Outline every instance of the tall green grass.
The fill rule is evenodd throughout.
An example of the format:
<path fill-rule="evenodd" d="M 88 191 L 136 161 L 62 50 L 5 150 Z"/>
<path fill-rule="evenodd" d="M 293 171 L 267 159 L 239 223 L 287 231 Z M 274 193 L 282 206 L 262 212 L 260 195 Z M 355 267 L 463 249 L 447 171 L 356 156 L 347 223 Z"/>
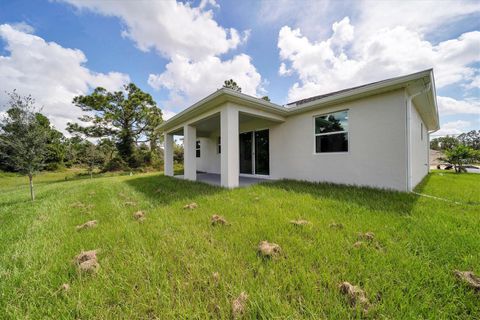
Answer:
<path fill-rule="evenodd" d="M 451 272 L 455 269 L 471 270 L 480 275 L 480 175 L 456 174 L 434 172 L 418 187 L 418 192 L 449 199 L 460 204 L 408 194 L 371 189 L 287 181 L 281 181 L 232 190 L 174 179 L 157 174 L 105 177 L 90 179 L 64 179 L 65 172 L 38 177 L 36 202 L 28 201 L 28 187 L 22 177 L 0 177 L 0 319 L 177 319 L 231 318 L 231 301 L 244 290 L 249 296 L 245 318 L 313 319 L 380 318 L 478 319 L 480 315 L 479 295 L 457 281 Z M 358 308 L 352 308 L 337 288 L 343 280 L 362 287 L 373 304 L 366 315 Z M 100 271 L 95 275 L 79 274 L 71 260 L 81 250 L 101 249 L 99 255 Z M 262 239 L 281 245 L 283 253 L 278 259 L 261 259 L 256 252 L 256 247 Z M 353 248 L 359 233 L 369 231 L 375 233 L 375 245 Z M 209 221 L 212 214 L 220 214 L 230 222 L 229 226 L 212 227 Z M 98 228 L 76 232 L 75 226 L 93 218 L 99 221 Z M 290 225 L 289 220 L 300 218 L 310 221 L 311 225 L 300 227 Z M 133 220 L 132 213 L 144 209 L 147 218 L 143 223 Z M 57 290 L 64 282 L 72 288 L 65 295 Z M 182 206 L 195 201 L 200 207 L 185 211 Z M 71 206 L 78 201 L 94 207 L 85 209 Z M 339 230 L 328 227 L 333 222 L 342 223 L 345 227 Z M 220 273 L 220 281 L 215 282 L 212 272 Z M 137 202 L 135 206 L 125 205 L 127 201 Z"/>

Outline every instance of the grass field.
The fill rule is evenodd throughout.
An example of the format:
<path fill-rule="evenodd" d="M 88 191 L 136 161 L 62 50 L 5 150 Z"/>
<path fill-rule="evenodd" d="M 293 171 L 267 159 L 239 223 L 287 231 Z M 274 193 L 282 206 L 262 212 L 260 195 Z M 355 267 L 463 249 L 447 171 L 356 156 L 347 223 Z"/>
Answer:
<path fill-rule="evenodd" d="M 182 319 L 231 318 L 231 302 L 243 291 L 248 294 L 245 318 L 284 319 L 310 318 L 315 319 L 375 318 L 384 319 L 480 319 L 480 295 L 458 281 L 452 273 L 454 269 L 473 271 L 480 275 L 480 175 L 434 172 L 417 188 L 418 192 L 455 201 L 451 202 L 409 194 L 340 186 L 283 181 L 230 190 L 169 178 L 159 174 L 102 177 L 91 179 L 74 179 L 74 172 L 41 174 L 37 179 L 37 201 L 30 203 L 26 178 L 6 174 L 0 175 L 0 319 Z M 363 288 L 372 305 L 367 314 L 350 306 L 337 287 L 343 280 Z M 101 249 L 98 256 L 101 267 L 96 275 L 81 274 L 71 261 L 81 250 Z M 275 259 L 263 259 L 257 255 L 256 247 L 264 239 L 281 245 L 282 255 Z M 375 233 L 374 242 L 358 248 L 352 247 L 360 234 L 368 231 Z M 221 214 L 230 222 L 229 226 L 210 226 L 210 216 Z M 77 232 L 75 226 L 91 219 L 98 219 L 98 227 Z M 312 223 L 301 227 L 290 225 L 290 219 L 306 219 Z M 146 221 L 138 222 L 131 215 L 138 210 L 146 211 Z M 184 210 L 183 206 L 192 202 L 199 204 L 197 209 Z M 65 294 L 57 289 L 65 282 L 71 286 Z M 344 229 L 330 228 L 331 223 L 343 223 Z M 80 201 L 85 208 L 71 206 Z M 220 275 L 219 280 L 212 278 L 215 271 Z"/>

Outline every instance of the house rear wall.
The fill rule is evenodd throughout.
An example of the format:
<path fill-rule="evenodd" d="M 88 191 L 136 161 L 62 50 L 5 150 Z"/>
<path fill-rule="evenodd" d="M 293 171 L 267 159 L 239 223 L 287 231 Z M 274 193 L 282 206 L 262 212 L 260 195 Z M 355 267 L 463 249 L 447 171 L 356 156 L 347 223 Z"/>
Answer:
<path fill-rule="evenodd" d="M 289 117 L 284 123 L 271 127 L 270 142 L 271 164 L 271 177 L 275 179 L 285 178 L 312 181 L 321 181 L 346 184 L 362 185 L 406 191 L 406 115 L 405 92 L 403 89 L 321 109 Z M 314 117 L 321 114 L 348 109 L 349 141 L 349 151 L 345 153 L 314 153 Z"/>

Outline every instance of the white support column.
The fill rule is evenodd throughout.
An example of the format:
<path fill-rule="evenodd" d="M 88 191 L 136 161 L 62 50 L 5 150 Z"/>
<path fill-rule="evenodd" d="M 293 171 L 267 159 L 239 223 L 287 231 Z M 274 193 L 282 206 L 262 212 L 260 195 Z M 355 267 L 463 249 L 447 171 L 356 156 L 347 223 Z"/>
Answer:
<path fill-rule="evenodd" d="M 195 181 L 196 179 L 196 128 L 189 125 L 185 125 L 184 128 L 184 179 Z"/>
<path fill-rule="evenodd" d="M 173 159 L 173 135 L 166 133 L 164 135 L 164 175 L 167 176 L 173 176 L 174 174 Z"/>
<path fill-rule="evenodd" d="M 229 188 L 234 188 L 239 186 L 239 116 L 238 109 L 232 106 L 228 105 L 221 111 L 221 182 L 221 186 Z"/>

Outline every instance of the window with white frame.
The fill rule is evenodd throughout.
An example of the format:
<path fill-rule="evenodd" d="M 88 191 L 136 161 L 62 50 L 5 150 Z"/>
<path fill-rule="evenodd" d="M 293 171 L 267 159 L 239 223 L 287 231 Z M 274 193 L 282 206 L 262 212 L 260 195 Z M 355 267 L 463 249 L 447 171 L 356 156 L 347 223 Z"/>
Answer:
<path fill-rule="evenodd" d="M 221 154 L 221 138 L 219 135 L 217 143 L 217 153 L 220 154 Z"/>
<path fill-rule="evenodd" d="M 344 152 L 348 152 L 348 110 L 344 110 L 336 112 L 318 116 L 315 117 L 315 153 Z"/>
<path fill-rule="evenodd" d="M 200 152 L 200 142 L 198 139 L 196 142 L 196 157 L 199 158 L 200 158 L 201 153 Z"/>

